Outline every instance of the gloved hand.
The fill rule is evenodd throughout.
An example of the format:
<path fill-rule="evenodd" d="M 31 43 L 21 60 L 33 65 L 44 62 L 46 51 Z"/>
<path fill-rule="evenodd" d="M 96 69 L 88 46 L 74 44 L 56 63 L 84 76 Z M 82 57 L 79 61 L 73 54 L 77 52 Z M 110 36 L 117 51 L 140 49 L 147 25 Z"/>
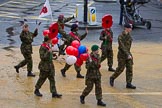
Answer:
<path fill-rule="evenodd" d="M 72 18 L 74 19 L 75 18 L 73 14 Z"/>

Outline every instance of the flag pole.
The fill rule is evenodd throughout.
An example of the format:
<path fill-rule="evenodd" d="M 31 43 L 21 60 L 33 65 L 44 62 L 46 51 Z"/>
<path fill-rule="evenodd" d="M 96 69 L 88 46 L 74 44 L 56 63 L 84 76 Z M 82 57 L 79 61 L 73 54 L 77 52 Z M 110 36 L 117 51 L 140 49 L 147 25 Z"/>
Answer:
<path fill-rule="evenodd" d="M 51 19 L 53 23 L 53 17 L 51 12 Z"/>
<path fill-rule="evenodd" d="M 53 21 L 52 10 L 50 5 L 50 1 L 49 4 L 51 11 L 51 19 L 53 23 Z"/>

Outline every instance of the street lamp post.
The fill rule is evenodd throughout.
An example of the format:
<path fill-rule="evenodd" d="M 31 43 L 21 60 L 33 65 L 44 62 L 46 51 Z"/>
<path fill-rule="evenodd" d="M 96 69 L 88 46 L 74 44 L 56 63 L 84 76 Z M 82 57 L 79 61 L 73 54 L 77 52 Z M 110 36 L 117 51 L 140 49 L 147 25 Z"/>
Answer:
<path fill-rule="evenodd" d="M 88 0 L 84 0 L 84 23 L 87 23 L 87 16 L 88 4 Z"/>

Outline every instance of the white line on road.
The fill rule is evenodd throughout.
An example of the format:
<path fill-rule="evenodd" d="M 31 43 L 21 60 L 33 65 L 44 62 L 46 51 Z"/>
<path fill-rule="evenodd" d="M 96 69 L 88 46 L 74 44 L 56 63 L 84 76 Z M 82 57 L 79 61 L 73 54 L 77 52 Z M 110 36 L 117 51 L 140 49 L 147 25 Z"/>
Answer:
<path fill-rule="evenodd" d="M 104 95 L 162 95 L 162 92 L 134 92 L 132 93 L 101 93 Z M 65 93 L 63 94 L 72 95 L 80 95 L 82 93 Z M 92 94 L 96 94 L 94 93 L 89 93 Z"/>
<path fill-rule="evenodd" d="M 0 6 L 2 6 L 11 2 L 12 1 L 10 1 L 0 4 Z"/>

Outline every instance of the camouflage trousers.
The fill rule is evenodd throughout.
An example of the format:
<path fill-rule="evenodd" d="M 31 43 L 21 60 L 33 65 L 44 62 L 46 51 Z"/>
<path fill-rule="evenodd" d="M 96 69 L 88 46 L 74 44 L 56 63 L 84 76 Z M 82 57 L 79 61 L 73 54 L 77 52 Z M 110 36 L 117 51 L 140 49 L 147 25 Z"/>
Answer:
<path fill-rule="evenodd" d="M 54 73 L 50 71 L 45 71 L 47 72 L 43 71 L 40 71 L 39 78 L 35 86 L 36 89 L 40 89 L 43 84 L 46 80 L 48 77 L 48 79 L 50 83 L 50 92 L 53 93 L 57 93 L 55 83 Z"/>
<path fill-rule="evenodd" d="M 19 68 L 25 66 L 27 63 L 27 71 L 29 72 L 33 71 L 32 70 L 33 65 L 32 54 L 23 54 L 24 58 L 24 60 L 22 61 L 17 65 Z"/>
<path fill-rule="evenodd" d="M 102 99 L 102 92 L 101 83 L 101 79 L 97 78 L 86 78 L 85 84 L 87 85 L 87 86 L 82 93 L 82 96 L 86 96 L 92 91 L 94 84 L 95 86 L 95 92 L 96 98 L 97 100 Z"/>
<path fill-rule="evenodd" d="M 126 66 L 126 81 L 127 83 L 131 83 L 132 82 L 133 74 L 133 60 L 131 59 L 127 60 L 129 59 L 118 59 L 118 67 L 117 67 L 115 72 L 111 77 L 115 79 L 116 78 L 124 71 L 124 70 Z"/>
<path fill-rule="evenodd" d="M 112 67 L 113 63 L 113 50 L 111 50 L 103 49 L 102 51 L 101 58 L 101 62 L 103 62 L 107 57 L 107 65 L 110 67 Z"/>
<path fill-rule="evenodd" d="M 81 68 L 81 67 L 76 65 L 75 63 L 74 66 L 74 67 L 77 73 L 79 72 L 80 74 Z M 66 71 L 73 65 L 69 65 L 66 63 L 64 68 L 62 68 Z"/>

